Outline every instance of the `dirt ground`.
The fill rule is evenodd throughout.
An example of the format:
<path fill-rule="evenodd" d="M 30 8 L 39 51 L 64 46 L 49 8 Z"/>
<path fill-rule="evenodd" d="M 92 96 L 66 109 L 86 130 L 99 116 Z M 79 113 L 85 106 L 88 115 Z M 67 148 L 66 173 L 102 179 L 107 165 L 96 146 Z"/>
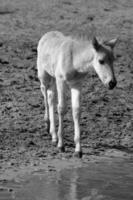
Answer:
<path fill-rule="evenodd" d="M 114 1 L 110 0 L 38 0 L 35 1 L 31 0 L 0 0 L 0 106 L 0 163 L 1 176 L 8 169 L 16 169 L 22 166 L 39 166 L 40 162 L 53 160 L 72 159 L 74 150 L 72 118 L 70 107 L 70 100 L 68 94 L 68 111 L 65 117 L 64 134 L 66 149 L 65 154 L 59 154 L 54 146 L 52 148 L 50 135 L 47 132 L 43 118 L 44 111 L 43 98 L 41 93 L 36 71 L 36 49 L 38 41 L 42 35 L 48 31 L 54 30 L 58 30 L 67 35 L 75 35 L 86 34 L 91 38 L 94 34 L 100 39 L 111 39 L 118 36 L 118 42 L 115 49 L 116 62 L 114 67 L 118 83 L 117 87 L 112 91 L 108 91 L 102 84 L 95 73 L 88 74 L 87 78 L 83 84 L 81 126 L 82 136 L 81 136 L 83 151 L 83 160 L 87 160 L 90 156 L 113 155 L 131 155 L 133 151 L 133 56 L 133 0 L 118 0 Z"/>

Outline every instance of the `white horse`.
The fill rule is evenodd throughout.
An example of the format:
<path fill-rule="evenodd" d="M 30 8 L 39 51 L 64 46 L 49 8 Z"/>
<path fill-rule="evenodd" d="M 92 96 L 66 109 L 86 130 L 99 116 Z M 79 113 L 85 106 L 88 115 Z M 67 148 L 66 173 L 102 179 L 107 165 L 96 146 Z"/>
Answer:
<path fill-rule="evenodd" d="M 65 36 L 60 32 L 56 31 L 52 31 L 45 34 L 40 40 L 37 48 L 38 52 L 37 63 L 38 75 L 41 85 L 41 90 L 44 97 L 45 109 L 45 114 L 44 118 L 48 125 L 50 125 L 50 131 L 52 138 L 53 144 L 57 144 L 60 151 L 64 151 L 64 146 L 62 134 L 63 132 L 63 120 L 65 109 L 65 85 L 68 84 L 71 91 L 72 111 L 73 118 L 74 124 L 74 128 L 75 156 L 80 157 L 82 156 L 82 152 L 80 140 L 80 127 L 79 123 L 80 109 L 80 93 L 83 79 L 84 79 L 86 74 L 89 73 L 90 68 L 93 67 L 101 80 L 109 89 L 113 89 L 116 85 L 116 79 L 114 74 L 113 65 L 114 58 L 113 53 L 113 49 L 116 43 L 116 39 L 107 42 L 99 43 L 95 37 L 91 42 L 87 39 L 75 39 L 71 37 Z M 57 88 L 58 100 L 58 112 L 59 122 L 58 133 L 56 134 L 55 128 L 54 105 L 55 96 L 54 95 Z"/>

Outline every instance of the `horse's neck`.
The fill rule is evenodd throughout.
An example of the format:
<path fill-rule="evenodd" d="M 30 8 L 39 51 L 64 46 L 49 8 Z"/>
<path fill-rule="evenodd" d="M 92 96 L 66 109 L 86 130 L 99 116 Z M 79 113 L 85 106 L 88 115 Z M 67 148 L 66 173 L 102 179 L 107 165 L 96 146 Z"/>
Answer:
<path fill-rule="evenodd" d="M 74 54 L 73 59 L 73 64 L 75 69 L 79 72 L 87 73 L 88 72 L 90 67 L 92 67 L 92 63 L 94 55 L 92 46 L 90 45 L 86 46 L 83 48 L 82 46 L 80 50 L 80 46 L 78 50 L 78 46 L 74 48 L 77 48 L 77 49 Z"/>

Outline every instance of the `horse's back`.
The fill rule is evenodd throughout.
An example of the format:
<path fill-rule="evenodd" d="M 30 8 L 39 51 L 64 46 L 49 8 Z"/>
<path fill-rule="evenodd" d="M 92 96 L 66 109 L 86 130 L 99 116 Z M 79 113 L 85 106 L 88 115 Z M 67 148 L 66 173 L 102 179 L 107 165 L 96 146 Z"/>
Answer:
<path fill-rule="evenodd" d="M 51 76 L 54 76 L 55 70 L 57 64 L 58 58 L 60 54 L 61 47 L 62 45 L 67 39 L 65 38 L 68 38 L 61 33 L 61 32 L 56 31 L 53 31 L 49 32 L 44 35 L 43 35 L 38 44 L 38 49 L 37 47 L 38 53 L 38 61 L 39 65 L 38 66 L 38 70 L 44 70 L 48 72 Z"/>
<path fill-rule="evenodd" d="M 38 47 L 38 51 L 43 51 L 41 50 L 45 48 L 45 52 L 49 50 L 48 49 L 56 48 L 59 47 L 64 40 L 65 36 L 60 32 L 56 31 L 53 31 L 49 32 L 43 35 L 39 42 Z"/>

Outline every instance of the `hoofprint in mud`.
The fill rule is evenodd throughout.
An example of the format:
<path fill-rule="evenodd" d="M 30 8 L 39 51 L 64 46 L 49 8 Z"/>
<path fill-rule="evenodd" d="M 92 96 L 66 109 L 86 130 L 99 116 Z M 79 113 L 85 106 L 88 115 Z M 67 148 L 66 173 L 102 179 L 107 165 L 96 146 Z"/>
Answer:
<path fill-rule="evenodd" d="M 64 146 L 62 134 L 63 132 L 63 119 L 65 112 L 65 85 L 68 84 L 71 91 L 72 111 L 74 124 L 74 128 L 75 156 L 80 157 L 82 156 L 82 152 L 80 140 L 80 128 L 79 124 L 80 108 L 80 92 L 82 88 L 82 82 L 84 79 L 86 74 L 89 73 L 90 68 L 93 67 L 101 80 L 109 89 L 113 89 L 116 85 L 116 79 L 114 74 L 113 65 L 114 57 L 113 53 L 113 49 L 116 43 L 117 39 L 115 39 L 101 43 L 94 37 L 92 41 L 82 38 L 78 39 L 66 36 L 65 36 L 60 32 L 56 31 L 52 31 L 45 34 L 40 40 L 37 48 L 38 52 L 37 63 L 38 75 L 41 85 L 41 90 L 44 97 L 45 109 L 45 114 L 44 118 L 48 126 L 50 125 L 50 132 L 52 139 L 53 144 L 57 144 L 60 151 L 64 151 Z M 56 135 L 55 127 L 54 104 L 55 96 L 55 92 L 57 88 L 58 100 L 58 111 L 59 123 L 58 132 Z"/>

